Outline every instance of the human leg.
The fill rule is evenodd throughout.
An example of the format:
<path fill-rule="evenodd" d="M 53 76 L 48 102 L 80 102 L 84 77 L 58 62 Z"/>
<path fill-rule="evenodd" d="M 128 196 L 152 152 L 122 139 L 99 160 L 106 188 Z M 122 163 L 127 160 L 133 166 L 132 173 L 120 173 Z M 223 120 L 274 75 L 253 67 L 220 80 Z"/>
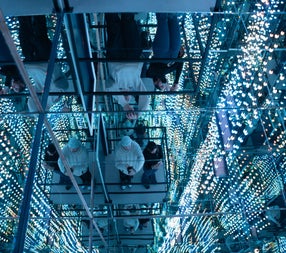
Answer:
<path fill-rule="evenodd" d="M 135 13 L 122 13 L 121 16 L 121 29 L 123 42 L 123 46 L 125 50 L 126 58 L 129 59 L 139 58 L 141 54 L 141 38 L 138 25 L 137 24 L 134 18 Z"/>
<path fill-rule="evenodd" d="M 127 175 L 120 171 L 119 172 L 121 184 L 121 187 L 123 190 L 122 186 L 125 186 L 126 189 L 126 186 L 131 184 L 131 179 L 134 177 L 132 176 Z"/>
<path fill-rule="evenodd" d="M 169 34 L 170 45 L 169 52 L 169 58 L 177 58 L 180 49 L 181 43 L 180 31 L 179 24 L 177 16 L 177 14 L 168 14 L 168 18 Z"/>
<path fill-rule="evenodd" d="M 91 182 L 92 176 L 89 170 L 87 170 L 87 172 L 81 175 L 80 178 L 82 179 L 83 183 L 83 184 L 87 185 L 91 185 Z"/>
<path fill-rule="evenodd" d="M 149 189 L 151 183 L 155 183 L 156 182 L 156 178 L 154 181 L 155 175 L 156 170 L 152 169 L 148 169 L 144 168 L 144 172 L 141 179 L 142 184 L 144 185 L 146 189 Z"/>
<path fill-rule="evenodd" d="M 46 17 L 43 15 L 32 16 L 32 25 L 34 36 L 34 45 L 35 49 L 34 56 L 36 60 L 47 60 L 49 59 L 52 46 L 52 43 L 48 36 L 48 31 L 46 21 Z"/>
<path fill-rule="evenodd" d="M 62 172 L 58 171 L 55 170 L 55 172 L 59 174 L 60 176 L 59 184 L 61 184 L 66 185 L 66 189 L 68 190 L 72 187 L 72 183 L 69 177 L 69 176 L 64 175 Z"/>
<path fill-rule="evenodd" d="M 20 45 L 22 49 L 22 52 L 24 56 L 26 61 L 30 61 L 33 60 L 34 50 L 33 44 L 32 46 L 31 43 L 31 38 L 33 38 L 34 37 L 32 33 L 31 26 L 32 28 L 32 21 L 31 16 L 20 16 L 19 18 L 18 16 L 19 26 L 19 35 Z"/>
<path fill-rule="evenodd" d="M 168 14 L 166 13 L 158 13 L 156 14 L 157 20 L 157 29 L 153 43 L 152 47 L 153 47 L 154 58 L 168 58 L 169 55 L 168 55 L 170 43 L 169 42 L 169 33 L 168 18 Z"/>
<path fill-rule="evenodd" d="M 107 28 L 107 37 L 108 35 L 107 42 L 107 56 L 108 58 L 119 59 L 124 57 L 124 53 L 122 49 L 123 48 L 123 44 L 121 30 L 121 22 L 119 17 L 117 13 L 107 13 L 106 12 L 105 17 Z"/>
<path fill-rule="evenodd" d="M 19 38 L 22 51 L 26 61 L 41 60 L 48 60 L 50 55 L 51 47 L 52 44 L 48 36 L 47 32 L 46 17 L 43 15 L 39 16 L 22 16 L 18 18 L 20 27 L 19 30 Z"/>

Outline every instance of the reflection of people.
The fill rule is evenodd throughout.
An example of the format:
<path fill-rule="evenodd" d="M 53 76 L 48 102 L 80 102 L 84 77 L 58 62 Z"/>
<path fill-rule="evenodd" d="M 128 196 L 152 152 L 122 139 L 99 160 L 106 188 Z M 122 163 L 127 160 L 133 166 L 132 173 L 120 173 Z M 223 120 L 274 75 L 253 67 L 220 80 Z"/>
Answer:
<path fill-rule="evenodd" d="M 132 59 L 138 59 L 140 56 L 142 51 L 141 48 L 141 43 L 140 30 L 134 18 L 134 13 L 121 13 L 119 18 L 119 14 L 115 13 L 106 13 L 105 16 L 107 28 L 107 34 L 108 38 L 107 43 L 107 57 L 113 59 L 121 60 Z"/>
<path fill-rule="evenodd" d="M 128 186 L 129 188 L 132 187 L 131 182 L 131 180 L 135 174 L 139 172 L 142 168 L 144 163 L 144 158 L 143 154 L 139 145 L 128 136 L 123 136 L 115 152 L 115 166 L 119 171 L 121 183 L 121 189 L 124 190 Z"/>
<path fill-rule="evenodd" d="M 44 90 L 44 86 L 46 77 L 47 63 L 39 63 L 37 64 L 26 64 L 25 66 L 28 73 L 30 77 L 32 77 L 34 82 L 33 85 L 35 89 L 36 93 L 42 94 Z M 56 64 L 54 67 L 54 70 L 50 86 L 50 92 L 63 92 L 67 90 L 68 88 L 68 84 L 67 80 L 65 76 L 62 72 L 60 66 Z M 47 110 L 61 98 L 57 95 L 55 96 L 49 96 L 47 102 Z M 34 112 L 38 110 L 37 109 L 32 98 L 30 96 L 28 99 L 28 107 L 30 112 Z"/>
<path fill-rule="evenodd" d="M 2 94 L 6 94 L 9 92 L 9 88 L 11 88 L 16 93 L 24 91 L 25 87 L 25 86 L 17 68 L 15 65 L 5 65 L 0 67 L 0 74 L 5 76 L 5 83 L 6 89 L 1 89 Z"/>
<path fill-rule="evenodd" d="M 156 88 L 162 90 L 169 90 L 173 91 L 178 89 L 178 82 L 182 71 L 183 63 L 181 62 L 175 62 L 176 58 L 180 58 L 184 55 L 184 51 L 181 45 L 180 32 L 178 19 L 176 14 L 164 13 L 156 13 L 157 21 L 157 29 L 155 37 L 153 43 L 153 50 L 154 58 L 173 58 L 174 61 L 166 62 L 154 62 L 150 63 L 148 70 L 147 68 L 146 76 L 152 78 Z M 170 87 L 167 83 L 165 75 L 172 72 L 175 72 L 175 77 L 174 84 Z"/>
<path fill-rule="evenodd" d="M 19 18 L 19 36 L 22 52 L 25 58 L 25 67 L 29 76 L 33 79 L 33 83 L 36 93 L 43 93 L 45 81 L 46 79 L 48 62 L 50 55 L 52 43 L 48 37 L 47 30 L 46 20 L 45 16 L 24 16 Z M 9 86 L 16 92 L 20 92 L 24 90 L 25 86 L 17 70 L 16 66 L 12 65 L 10 66 L 2 66 L 0 72 L 6 75 L 6 81 L 5 85 Z M 61 67 L 56 63 L 54 66 L 50 87 L 50 92 L 63 92 L 68 90 L 69 86 L 68 82 L 65 76 L 62 72 Z M 47 108 L 43 109 L 49 109 L 52 105 L 58 101 L 60 97 L 57 95 L 55 96 L 49 96 L 47 102 Z M 29 97 L 27 102 L 29 111 L 33 112 L 37 111 L 36 105 L 31 97 Z M 31 63 L 31 61 L 45 61 L 45 63 Z"/>
<path fill-rule="evenodd" d="M 147 228 L 150 221 L 150 219 L 148 218 L 140 218 L 139 221 L 139 229 L 142 230 L 144 229 L 142 228 Z"/>
<path fill-rule="evenodd" d="M 5 76 L 5 86 L 4 88 L 0 87 L 0 94 L 6 94 L 9 92 L 9 88 L 15 89 L 12 86 L 11 88 L 12 80 L 15 85 L 19 83 L 22 86 L 23 84 L 23 87 L 17 87 L 16 88 L 15 92 L 19 92 L 25 89 L 25 85 L 24 85 L 21 77 L 19 72 L 17 68 L 13 63 L 13 58 L 8 47 L 4 38 L 1 32 L 0 33 L 0 46 L 1 50 L 0 59 L 1 62 L 5 62 L 7 64 L 1 64 L 0 69 L 0 74 L 4 76 Z"/>
<path fill-rule="evenodd" d="M 126 231 L 130 232 L 130 234 L 134 234 L 137 230 L 139 227 L 139 219 L 137 218 L 132 218 L 131 217 L 123 219 L 123 224 Z M 129 216 L 135 215 L 139 215 L 140 213 L 141 212 L 137 209 L 139 208 L 138 205 L 125 205 L 124 208 L 125 210 L 122 211 L 122 215 Z"/>
<path fill-rule="evenodd" d="M 58 164 L 59 155 L 54 145 L 55 144 L 50 143 L 46 149 L 45 148 L 44 158 L 42 162 L 43 167 L 60 175 L 60 179 L 59 183 L 62 184 L 66 184 L 70 185 L 71 184 L 70 179 L 69 177 L 65 175 L 61 172 L 59 167 Z M 68 190 L 71 187 L 67 187 Z"/>
<path fill-rule="evenodd" d="M 139 29 L 134 19 L 134 14 L 130 13 L 121 13 L 121 19 L 117 13 L 109 13 L 104 17 L 106 17 L 108 41 L 107 42 L 107 57 L 111 59 L 119 60 L 119 62 L 110 62 L 108 64 L 109 72 L 111 80 L 110 84 L 109 91 L 127 92 L 138 91 L 146 91 L 144 84 L 140 77 L 143 64 L 138 62 L 120 62 L 123 59 L 139 59 L 141 52 L 141 42 Z M 113 96 L 122 107 L 124 111 L 128 111 L 126 115 L 128 119 L 137 119 L 140 114 L 140 111 L 146 110 L 150 102 L 149 96 L 145 95 L 139 95 L 137 102 L 134 96 L 128 95 L 117 95 Z M 132 105 L 137 103 L 137 106 Z"/>
<path fill-rule="evenodd" d="M 143 166 L 144 172 L 141 180 L 147 190 L 150 188 L 150 184 L 155 183 L 157 183 L 156 179 L 155 174 L 160 167 L 161 169 L 163 155 L 161 146 L 152 141 L 149 141 L 145 149 L 144 148 L 143 154 L 145 159 L 144 168 Z"/>
<path fill-rule="evenodd" d="M 89 170 L 88 163 L 88 153 L 86 149 L 78 139 L 74 137 L 73 137 L 69 140 L 67 145 L 63 147 L 62 152 L 68 164 L 69 165 L 74 176 L 79 176 L 82 180 L 84 185 L 90 185 L 91 183 L 91 174 Z M 63 174 L 67 175 L 67 172 L 61 159 L 59 157 L 58 164 L 60 169 Z"/>
<path fill-rule="evenodd" d="M 46 24 L 46 19 L 44 15 L 39 15 L 35 16 L 21 16 L 18 18 L 19 22 L 19 35 L 20 45 L 22 49 L 22 52 L 25 58 L 25 61 L 47 61 L 50 55 L 52 43 L 48 37 L 47 25 Z"/>

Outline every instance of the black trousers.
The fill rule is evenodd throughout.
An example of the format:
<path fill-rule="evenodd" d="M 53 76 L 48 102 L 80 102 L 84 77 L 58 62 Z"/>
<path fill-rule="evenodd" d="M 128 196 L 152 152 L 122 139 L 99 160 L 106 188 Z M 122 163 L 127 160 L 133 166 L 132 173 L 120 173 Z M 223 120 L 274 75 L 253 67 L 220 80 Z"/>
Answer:
<path fill-rule="evenodd" d="M 107 29 L 107 34 L 108 38 L 107 41 L 107 57 L 113 59 L 132 59 L 139 58 L 142 52 L 141 47 L 141 35 L 140 30 L 134 18 L 134 13 L 121 13 L 121 19 L 117 13 L 107 13 L 105 14 Z"/>
<path fill-rule="evenodd" d="M 91 182 L 92 176 L 89 170 L 87 170 L 87 172 L 80 176 L 81 180 L 82 178 L 83 184 L 87 185 L 91 185 Z"/>
<path fill-rule="evenodd" d="M 92 176 L 89 170 L 87 170 L 87 172 L 81 175 L 80 178 L 82 179 L 83 185 L 89 185 L 90 187 L 91 183 Z M 60 183 L 68 185 L 72 185 L 72 183 L 69 177 L 64 175 L 63 176 L 65 177 L 61 177 L 60 182 Z"/>
<path fill-rule="evenodd" d="M 46 61 L 49 59 L 51 50 L 52 43 L 48 37 L 47 30 L 46 20 L 45 16 L 41 15 L 42 16 L 22 16 L 18 18 L 20 26 L 19 31 L 20 47 L 21 45 L 23 55 L 25 56 L 25 61 L 39 61 L 41 60 Z"/>
<path fill-rule="evenodd" d="M 119 169 L 120 179 L 121 181 L 121 185 L 127 185 L 131 184 L 131 180 L 133 177 L 134 176 L 130 176 L 125 174 L 121 171 Z"/>

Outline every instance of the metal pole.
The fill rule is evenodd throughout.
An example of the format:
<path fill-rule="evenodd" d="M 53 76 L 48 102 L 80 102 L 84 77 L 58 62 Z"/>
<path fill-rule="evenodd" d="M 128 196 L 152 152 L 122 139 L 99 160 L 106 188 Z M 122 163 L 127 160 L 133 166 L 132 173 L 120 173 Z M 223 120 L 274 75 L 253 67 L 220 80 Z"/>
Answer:
<path fill-rule="evenodd" d="M 45 82 L 44 91 L 42 98 L 41 104 L 41 108 L 38 119 L 32 150 L 27 178 L 25 183 L 23 200 L 19 212 L 19 223 L 17 233 L 15 240 L 15 247 L 13 252 L 16 253 L 24 252 L 24 246 L 26 234 L 27 229 L 28 225 L 29 214 L 31 205 L 31 198 L 33 191 L 33 185 L 36 172 L 39 147 L 40 147 L 41 137 L 44 121 L 45 116 L 43 108 L 46 108 L 50 85 L 52 78 L 53 71 L 56 55 L 57 48 L 57 44 L 59 39 L 60 31 L 60 26 L 61 28 L 63 14 L 62 14 L 58 15 L 55 34 L 53 40 L 51 52 L 49 61 L 48 65 L 47 74 Z M 36 100 L 33 102 L 37 103 L 40 102 Z M 16 59 L 16 64 L 18 60 L 20 59 Z"/>

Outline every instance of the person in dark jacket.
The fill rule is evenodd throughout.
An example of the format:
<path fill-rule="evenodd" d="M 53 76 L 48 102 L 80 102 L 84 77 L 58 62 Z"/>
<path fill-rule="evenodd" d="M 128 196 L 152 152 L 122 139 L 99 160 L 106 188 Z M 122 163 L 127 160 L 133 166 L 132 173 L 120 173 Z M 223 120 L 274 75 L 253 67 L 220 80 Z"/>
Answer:
<path fill-rule="evenodd" d="M 160 13 L 156 14 L 158 24 L 156 33 L 155 38 L 153 44 L 153 50 L 154 58 L 159 58 L 174 59 L 174 61 L 166 62 L 151 62 L 147 70 L 146 76 L 153 79 L 154 84 L 157 89 L 164 90 L 169 90 L 173 91 L 178 89 L 178 84 L 179 80 L 182 70 L 183 66 L 183 62 L 175 62 L 176 58 L 182 58 L 184 54 L 184 51 L 181 45 L 180 31 L 178 19 L 176 14 Z M 174 72 L 175 72 L 175 77 L 174 84 L 170 87 L 166 85 L 167 81 L 165 75 Z"/>
<path fill-rule="evenodd" d="M 142 184 L 144 185 L 146 189 L 149 189 L 151 184 L 157 183 L 156 179 L 155 174 L 160 167 L 162 166 L 163 162 L 162 163 L 163 154 L 161 146 L 152 141 L 149 141 L 146 147 L 143 152 L 144 158 L 145 158 L 145 162 L 143 168 L 144 172 L 141 179 Z"/>
<path fill-rule="evenodd" d="M 48 36 L 47 32 L 46 17 L 43 15 L 38 15 L 36 16 L 22 16 L 18 17 L 19 23 L 19 37 L 20 45 L 22 49 L 22 53 L 25 58 L 24 61 L 48 61 L 51 51 L 52 43 Z M 6 76 L 5 82 L 5 86 L 9 87 L 15 91 L 13 92 L 21 92 L 25 89 L 25 85 L 22 79 L 16 66 L 12 64 L 8 65 L 4 65 L 0 67 L 0 74 Z M 5 58 L 8 60 L 12 61 L 11 55 L 7 54 Z M 5 44 L 3 36 L 0 37 L 0 42 Z M 2 93 L 6 93 L 4 89 Z"/>
<path fill-rule="evenodd" d="M 19 35 L 20 45 L 22 49 L 22 52 L 25 58 L 25 61 L 48 61 L 49 59 L 52 46 L 52 43 L 48 36 L 48 33 L 46 21 L 46 17 L 43 15 L 38 15 L 36 16 L 22 16 L 18 17 L 19 23 Z"/>
<path fill-rule="evenodd" d="M 53 143 L 50 143 L 45 150 L 44 157 L 42 164 L 45 169 L 52 171 L 58 174 L 59 174 L 60 177 L 59 184 L 66 184 L 66 189 L 69 190 L 72 186 L 72 184 L 70 178 L 62 173 L 59 168 L 58 163 L 59 155 Z"/>

